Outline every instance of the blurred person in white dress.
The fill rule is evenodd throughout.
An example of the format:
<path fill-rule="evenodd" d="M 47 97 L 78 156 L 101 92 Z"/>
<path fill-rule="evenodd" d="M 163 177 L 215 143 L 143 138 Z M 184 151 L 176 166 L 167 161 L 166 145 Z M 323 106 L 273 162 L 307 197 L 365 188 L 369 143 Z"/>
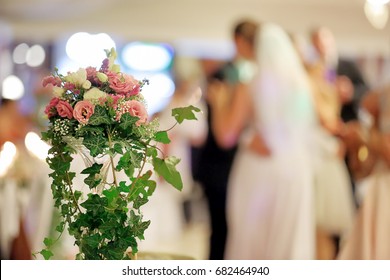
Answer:
<path fill-rule="evenodd" d="M 50 181 L 48 175 L 50 170 L 44 160 L 47 154 L 48 146 L 42 142 L 37 134 L 32 132 L 34 127 L 28 117 L 21 113 L 18 101 L 2 99 L 0 103 L 0 227 L 1 259 L 32 259 L 32 253 L 40 251 L 43 247 L 43 240 L 50 232 L 53 207 L 51 196 Z"/>
<path fill-rule="evenodd" d="M 376 163 L 370 175 L 363 180 L 366 186 L 353 228 L 341 250 L 338 259 L 390 260 L 390 82 L 388 85 L 381 88 L 366 95 L 362 102 L 362 110 L 367 113 L 372 121 L 363 121 L 363 119 L 359 122 L 360 132 L 358 135 L 362 139 L 363 147 L 367 148 L 364 157 L 367 158 L 370 153 L 376 159 Z"/>
<path fill-rule="evenodd" d="M 313 144 L 310 137 L 316 118 L 307 74 L 289 37 L 283 29 L 273 23 L 261 23 L 256 36 L 257 47 L 256 51 L 257 61 L 255 78 L 249 83 L 243 83 L 232 89 L 221 83 L 215 83 L 211 86 L 209 98 L 212 105 L 213 115 L 213 127 L 220 145 L 228 147 L 239 141 L 239 148 L 229 181 L 228 196 L 228 238 L 225 259 L 315 259 L 315 224 L 313 202 L 313 175 L 310 155 Z M 226 98 L 228 90 L 235 91 L 231 100 Z"/>

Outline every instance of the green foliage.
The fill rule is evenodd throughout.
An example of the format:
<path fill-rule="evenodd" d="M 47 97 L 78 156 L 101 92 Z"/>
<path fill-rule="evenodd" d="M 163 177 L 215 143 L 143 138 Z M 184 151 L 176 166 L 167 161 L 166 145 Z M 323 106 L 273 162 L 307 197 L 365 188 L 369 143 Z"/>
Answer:
<path fill-rule="evenodd" d="M 106 109 L 101 106 L 95 106 L 94 113 L 89 120 L 89 124 L 95 126 L 101 125 L 104 124 L 111 124 L 112 122 L 106 110 Z"/>
<path fill-rule="evenodd" d="M 196 116 L 195 116 L 194 112 L 198 112 L 202 111 L 198 108 L 191 105 L 192 106 L 176 108 L 172 110 L 172 115 L 176 120 L 180 125 L 184 120 L 197 120 Z"/>
<path fill-rule="evenodd" d="M 121 116 L 120 123 L 119 127 L 123 130 L 125 131 L 134 126 L 134 125 L 139 118 L 137 117 L 132 116 L 128 113 L 126 113 Z"/>
<path fill-rule="evenodd" d="M 95 157 L 102 154 L 107 146 L 107 142 L 106 138 L 101 135 L 95 135 L 97 136 L 90 135 L 86 135 L 83 140 L 83 144 L 90 152 L 91 156 Z"/>
<path fill-rule="evenodd" d="M 183 186 L 183 185 L 180 174 L 176 169 L 176 165 L 178 164 L 180 160 L 175 157 L 172 156 L 165 159 L 155 158 L 153 160 L 153 164 L 154 168 L 159 175 L 161 176 L 169 183 L 174 187 L 179 190 L 182 190 Z"/>
<path fill-rule="evenodd" d="M 51 187 L 55 206 L 59 211 L 62 219 L 55 228 L 59 236 L 66 230 L 75 238 L 75 244 L 80 249 L 75 259 L 107 260 L 129 259 L 129 250 L 134 254 L 138 252 L 138 241 L 144 239 L 144 234 L 151 222 L 143 220 L 142 211 L 142 206 L 148 203 L 157 186 L 152 176 L 155 171 L 176 189 L 181 190 L 183 186 L 180 174 L 175 167 L 181 161 L 173 156 L 162 155 L 156 143 L 170 144 L 170 140 L 167 131 L 157 131 L 155 124 L 137 124 L 139 118 L 132 116 L 128 113 L 123 113 L 119 122 L 115 118 L 115 110 L 111 106 L 95 105 L 94 111 L 87 124 L 78 124 L 75 120 L 67 121 L 67 125 L 71 126 L 68 130 L 62 127 L 61 134 L 54 128 L 56 120 L 60 119 L 57 115 L 51 119 L 49 129 L 42 133 L 42 139 L 52 144 L 46 161 L 53 171 L 49 176 L 53 179 Z M 172 114 L 179 124 L 186 120 L 196 120 L 195 112 L 201 111 L 194 106 L 172 109 Z M 76 153 L 89 160 L 86 168 L 82 170 L 71 170 L 71 164 Z M 56 240 L 46 238 L 44 242 L 45 248 L 38 252 L 46 259 L 50 259 L 53 255 L 51 249 Z M 74 185 L 73 178 L 81 175 L 87 175 L 84 181 L 88 188 Z M 124 172 L 127 176 L 127 180 L 118 182 L 115 173 Z M 152 162 L 153 170 L 145 171 L 146 162 Z M 113 181 L 108 181 L 107 174 L 112 174 Z M 107 102 L 112 105 L 114 100 L 110 97 Z M 82 96 L 74 96 L 78 100 L 82 100 Z M 66 140 L 64 136 L 71 137 Z M 108 82 L 104 86 L 108 88 Z"/>
<path fill-rule="evenodd" d="M 168 136 L 168 135 L 167 131 L 158 131 L 155 135 L 155 136 L 154 140 L 161 143 L 165 144 L 169 144 L 171 142 Z"/>

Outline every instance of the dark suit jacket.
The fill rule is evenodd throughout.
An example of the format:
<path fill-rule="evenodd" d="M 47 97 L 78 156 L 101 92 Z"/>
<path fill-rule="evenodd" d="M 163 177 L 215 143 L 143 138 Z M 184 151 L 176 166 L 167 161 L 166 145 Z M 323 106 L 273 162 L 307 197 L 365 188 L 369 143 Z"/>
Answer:
<path fill-rule="evenodd" d="M 215 181 L 220 183 L 220 188 L 226 188 L 226 184 L 237 148 L 237 146 L 230 149 L 224 149 L 219 147 L 215 139 L 214 133 L 211 128 L 211 120 L 212 112 L 208 105 L 208 134 L 206 142 L 199 152 L 197 161 L 198 167 L 196 176 L 198 180 L 206 185 L 211 182 Z M 212 75 L 210 79 L 215 79 L 233 84 L 238 83 L 238 71 L 235 65 L 231 62 L 225 64 L 222 68 Z"/>

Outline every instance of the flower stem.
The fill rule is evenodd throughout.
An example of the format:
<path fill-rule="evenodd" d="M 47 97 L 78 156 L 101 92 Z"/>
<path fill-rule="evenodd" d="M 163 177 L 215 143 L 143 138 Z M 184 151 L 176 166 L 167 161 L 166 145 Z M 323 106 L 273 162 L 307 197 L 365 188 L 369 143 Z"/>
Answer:
<path fill-rule="evenodd" d="M 118 184 L 116 176 L 114 163 L 112 154 L 110 152 L 109 158 L 110 156 L 110 160 L 112 172 L 115 186 L 118 187 Z M 111 134 L 109 130 L 107 134 L 108 135 L 109 145 L 110 150 L 112 149 L 112 145 Z"/>
<path fill-rule="evenodd" d="M 68 185 L 75 204 L 80 213 L 82 213 L 82 212 L 77 201 L 72 188 L 68 172 L 66 172 L 67 179 L 68 181 Z"/>
<path fill-rule="evenodd" d="M 114 163 L 112 155 L 110 155 L 110 159 L 112 172 L 115 186 L 117 187 L 118 186 L 115 170 Z"/>
<path fill-rule="evenodd" d="M 133 183 L 134 186 L 138 180 L 141 176 L 143 170 L 146 163 L 147 151 L 147 146 L 145 146 L 145 151 L 143 159 L 143 162 L 141 168 L 140 167 L 139 172 L 136 178 Z"/>
<path fill-rule="evenodd" d="M 72 186 L 72 182 L 69 176 L 69 175 L 68 171 L 64 172 L 66 173 L 66 177 L 67 183 L 69 187 L 69 189 L 75 205 L 79 212 L 82 213 L 81 209 L 80 208 L 76 198 L 73 191 Z M 65 160 L 63 154 L 59 153 L 63 161 L 65 162 Z"/>

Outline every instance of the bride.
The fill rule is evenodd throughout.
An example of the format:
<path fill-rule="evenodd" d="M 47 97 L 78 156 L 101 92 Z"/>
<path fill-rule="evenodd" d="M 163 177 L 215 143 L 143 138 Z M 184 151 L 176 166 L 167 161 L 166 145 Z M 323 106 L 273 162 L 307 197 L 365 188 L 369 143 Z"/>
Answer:
<path fill-rule="evenodd" d="M 209 97 L 213 113 L 212 125 L 217 139 L 222 146 L 228 147 L 238 141 L 239 149 L 229 181 L 227 214 L 229 230 L 225 259 L 313 259 L 315 255 L 315 225 L 314 220 L 312 174 L 310 158 L 311 132 L 315 122 L 314 108 L 310 95 L 310 88 L 307 75 L 287 33 L 275 24 L 263 23 L 257 33 L 257 73 L 253 81 L 248 84 L 243 83 L 232 89 L 221 83 L 215 83 L 210 86 Z M 226 93 L 229 89 L 234 91 L 233 97 L 227 100 Z"/>

